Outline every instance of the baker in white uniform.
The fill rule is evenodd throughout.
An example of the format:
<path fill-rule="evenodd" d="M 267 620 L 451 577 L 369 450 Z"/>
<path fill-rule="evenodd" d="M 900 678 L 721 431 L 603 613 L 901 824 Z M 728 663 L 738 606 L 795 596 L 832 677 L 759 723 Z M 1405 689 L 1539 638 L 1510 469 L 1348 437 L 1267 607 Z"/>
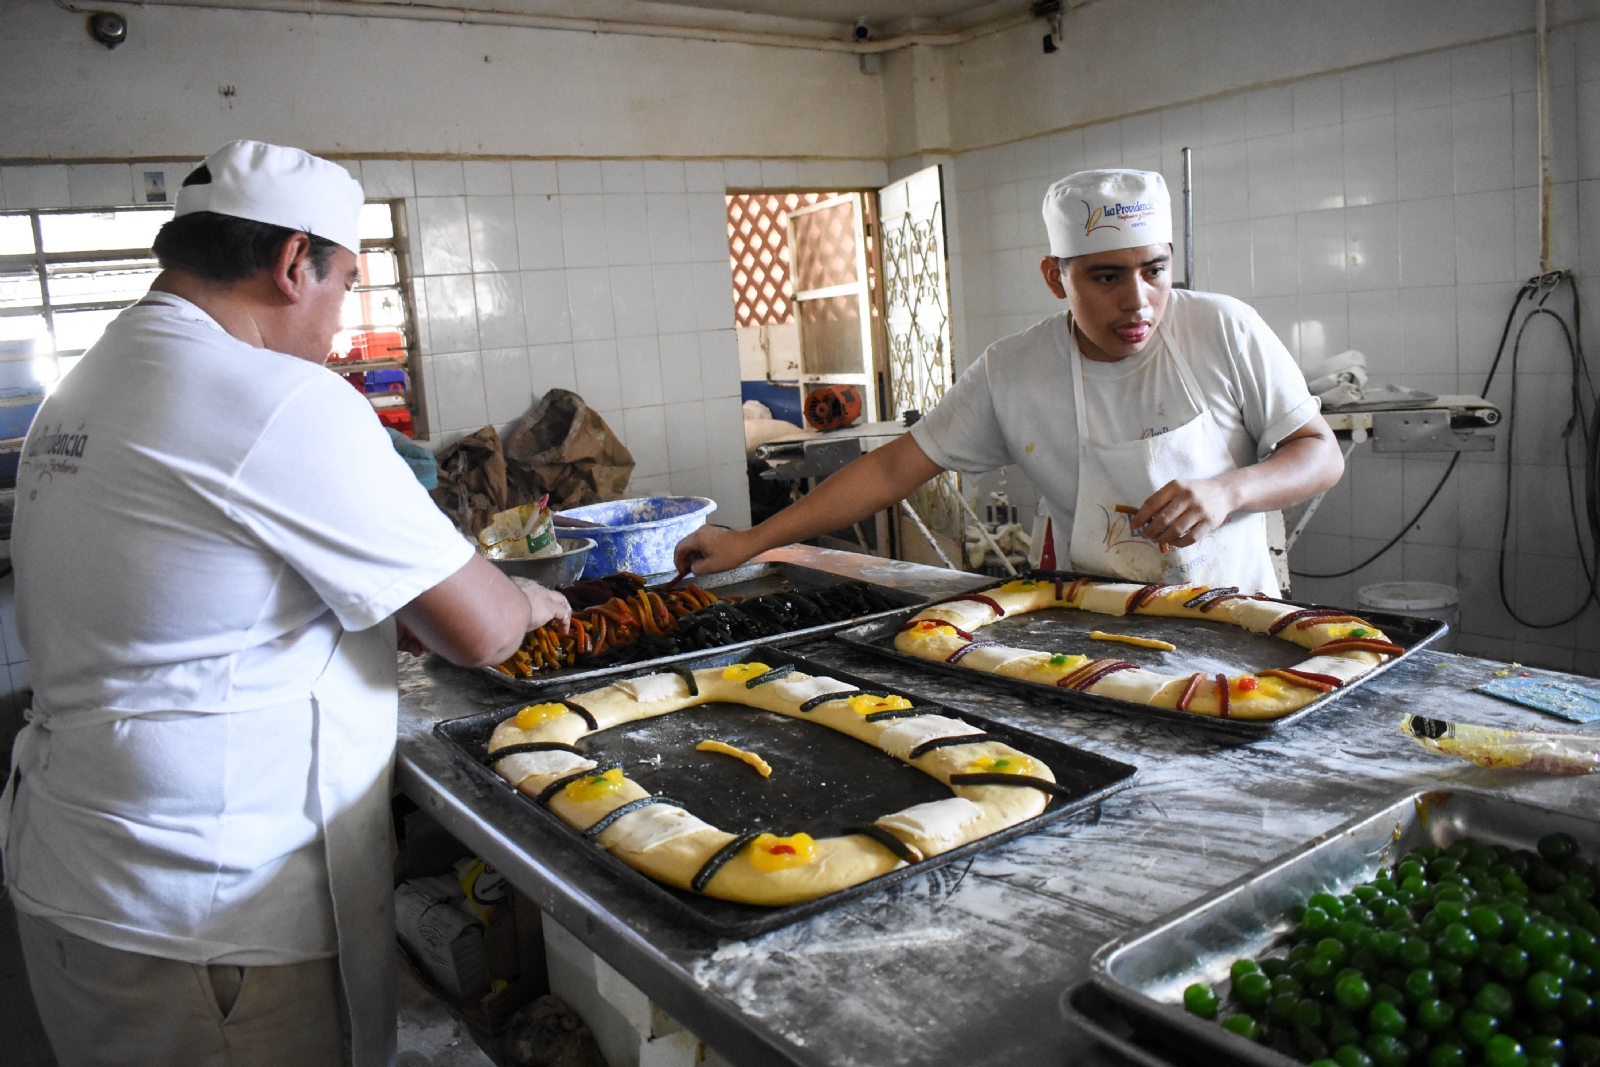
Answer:
<path fill-rule="evenodd" d="M 1052 519 L 1041 565 L 1150 583 L 1202 583 L 1276 595 L 1279 591 L 1266 543 L 1264 513 L 1292 505 L 1335 485 L 1344 470 L 1340 450 L 1291 356 L 1253 308 L 1231 297 L 1171 289 L 1171 199 L 1159 172 L 1096 169 L 1071 175 L 1051 185 L 1042 208 L 1051 251 L 1040 263 L 1045 284 L 1068 310 L 992 345 L 958 380 L 934 410 L 902 436 L 834 474 L 801 500 L 749 531 L 703 527 L 677 546 L 678 569 L 703 573 L 729 569 L 762 551 L 844 527 L 900 500 L 943 470 L 980 473 L 1015 463 L 1042 492 Z"/>
<path fill-rule="evenodd" d="M 431 647 L 459 664 L 494 663 L 514 652 L 526 630 L 568 614 L 559 594 L 502 576 L 450 525 L 394 450 L 365 398 L 323 366 L 357 270 L 362 189 L 341 167 L 294 149 L 237 141 L 212 154 L 186 181 L 153 248 L 164 269 L 145 298 L 119 316 L 44 404 L 23 448 L 13 535 L 17 626 L 30 657 L 34 699 L 0 806 L 0 840 L 35 1000 L 61 1065 L 339 1065 L 349 1050 L 356 1067 L 387 1066 L 395 1057 L 390 769 L 396 734 L 396 626 L 408 648 Z"/>

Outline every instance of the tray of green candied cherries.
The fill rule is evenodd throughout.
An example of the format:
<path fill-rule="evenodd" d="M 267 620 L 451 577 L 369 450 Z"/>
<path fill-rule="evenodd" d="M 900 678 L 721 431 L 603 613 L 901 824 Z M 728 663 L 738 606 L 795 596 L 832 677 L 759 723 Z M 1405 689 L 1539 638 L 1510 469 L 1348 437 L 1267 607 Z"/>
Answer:
<path fill-rule="evenodd" d="M 1130 1019 L 1141 1046 L 1171 1063 L 1224 1062 L 1279 1067 L 1307 1063 L 1322 1067 L 1600 1067 L 1600 910 L 1597 899 L 1600 824 L 1586 814 L 1555 811 L 1478 792 L 1416 793 L 1329 833 L 1143 931 L 1100 949 L 1091 968 L 1092 985 Z"/>

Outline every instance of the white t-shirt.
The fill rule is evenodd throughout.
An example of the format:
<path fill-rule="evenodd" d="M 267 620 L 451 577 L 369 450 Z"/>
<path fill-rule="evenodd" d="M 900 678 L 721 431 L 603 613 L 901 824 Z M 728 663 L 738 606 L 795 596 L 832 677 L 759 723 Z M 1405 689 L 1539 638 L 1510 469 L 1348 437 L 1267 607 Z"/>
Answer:
<path fill-rule="evenodd" d="M 240 342 L 193 304 L 167 294 L 123 312 L 42 407 L 23 450 L 13 531 L 17 625 L 31 662 L 35 719 L 45 727 L 37 773 L 25 774 L 13 818 L 5 871 L 18 906 L 103 944 L 191 962 L 284 963 L 330 955 L 335 943 L 312 776 L 312 687 L 343 631 L 370 628 L 466 564 L 474 550 L 434 505 L 391 445 L 368 402 L 339 377 L 307 361 Z"/>
<path fill-rule="evenodd" d="M 1158 331 L 1142 351 L 1115 363 L 1082 360 L 1090 437 L 1106 443 L 1140 439 L 1176 428 L 1200 415 L 1202 403 L 1213 411 L 1240 468 L 1269 456 L 1283 439 L 1305 424 L 1319 409 L 1291 355 L 1252 307 L 1228 296 L 1173 290 L 1164 322 L 1195 376 L 1202 396 L 1191 397 Z M 1048 500 L 1058 548 L 1069 543 L 1078 486 L 1078 446 L 1071 362 L 1078 350 L 1065 311 L 991 345 L 956 382 L 939 404 L 909 431 L 928 457 L 946 469 L 977 474 L 1013 464 L 1020 466 Z"/>

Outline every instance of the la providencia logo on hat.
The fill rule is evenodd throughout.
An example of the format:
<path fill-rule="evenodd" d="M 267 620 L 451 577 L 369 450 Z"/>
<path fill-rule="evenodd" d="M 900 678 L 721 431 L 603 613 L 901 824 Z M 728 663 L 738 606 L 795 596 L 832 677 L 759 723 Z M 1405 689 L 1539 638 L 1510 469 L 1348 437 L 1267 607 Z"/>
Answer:
<path fill-rule="evenodd" d="M 1089 202 L 1080 200 L 1086 211 L 1085 237 L 1100 229 L 1121 230 L 1120 226 L 1114 225 L 1105 219 L 1115 218 L 1129 223 L 1130 228 L 1138 228 L 1144 224 L 1144 220 L 1155 214 L 1155 205 L 1140 200 L 1132 204 L 1115 203 L 1096 208 L 1092 207 Z"/>

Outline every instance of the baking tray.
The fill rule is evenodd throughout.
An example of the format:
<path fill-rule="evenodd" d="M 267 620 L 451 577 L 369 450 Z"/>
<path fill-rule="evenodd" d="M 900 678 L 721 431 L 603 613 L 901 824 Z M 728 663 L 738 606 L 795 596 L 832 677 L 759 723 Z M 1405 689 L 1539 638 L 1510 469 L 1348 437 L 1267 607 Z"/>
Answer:
<path fill-rule="evenodd" d="M 707 822 L 732 832 L 760 829 L 785 834 L 803 829 L 815 837 L 830 836 L 917 803 L 950 798 L 950 789 L 925 773 L 853 738 L 823 726 L 736 705 L 713 704 L 608 729 L 579 740 L 576 745 L 601 763 L 620 762 L 628 776 L 653 794 L 671 796 Z M 968 721 L 988 734 L 1044 761 L 1073 795 L 1053 797 L 1041 815 L 942 854 L 815 900 L 787 907 L 769 908 L 718 900 L 664 886 L 586 841 L 595 862 L 673 915 L 728 937 L 746 939 L 818 914 L 937 867 L 963 860 L 999 843 L 1074 815 L 1096 814 L 1103 798 L 1134 783 L 1136 768 L 947 704 L 938 704 L 896 688 L 916 706 Z M 434 731 L 478 775 L 522 800 L 555 830 L 579 842 L 584 837 L 485 767 L 486 745 L 496 725 L 526 705 L 525 701 L 496 711 L 440 723 Z M 682 664 L 692 670 L 754 659 L 772 666 L 791 664 L 807 674 L 828 676 L 859 688 L 882 690 L 882 683 L 819 664 L 767 645 L 750 650 L 721 649 L 700 653 Z M 763 779 L 735 759 L 694 750 L 694 745 L 710 736 L 762 754 L 776 768 L 771 778 Z M 654 672 L 636 665 L 626 678 Z M 584 689 L 568 687 L 562 695 L 575 696 Z"/>
<path fill-rule="evenodd" d="M 1093 644 L 1087 636 L 1090 630 L 1111 627 L 1118 633 L 1166 640 L 1179 647 L 1173 654 L 1124 644 L 1106 645 L 1107 654 L 1155 670 L 1188 674 L 1196 670 L 1242 674 L 1269 668 L 1292 667 L 1306 659 L 1308 650 L 1275 637 L 1252 633 L 1230 623 L 1138 615 L 1114 617 L 1070 609 L 1047 609 L 1000 620 L 982 629 L 982 639 L 1040 651 L 1082 651 Z M 974 670 L 908 655 L 893 648 L 893 641 L 905 621 L 929 604 L 910 610 L 904 610 L 840 630 L 833 639 L 874 655 L 888 657 L 921 669 L 971 681 L 975 679 L 1027 695 L 1051 697 L 1070 706 L 1119 714 L 1136 714 L 1247 739 L 1265 737 L 1312 714 L 1370 681 L 1445 633 L 1449 625 L 1440 621 L 1366 611 L 1352 612 L 1380 627 L 1404 652 L 1343 687 L 1324 694 L 1293 713 L 1274 720 L 1227 719 L 1184 712 Z M 1036 572 L 1034 577 L 1072 581 L 1093 576 L 1062 572 Z M 1286 600 L 1286 604 L 1307 608 L 1323 606 Z"/>
<path fill-rule="evenodd" d="M 1070 1029 L 1088 1043 L 1114 1053 L 1113 1061 L 1140 1067 L 1190 1067 L 1193 1045 L 1186 1049 L 1161 1043 L 1167 1035 L 1158 1030 L 1152 1032 L 1100 991 L 1093 982 L 1084 981 L 1065 990 L 1059 1001 L 1060 1010 Z M 1073 1044 L 1073 1051 L 1084 1052 L 1083 1044 Z"/>
<path fill-rule="evenodd" d="M 1213 1021 L 1199 1019 L 1182 1008 L 1182 989 L 1199 980 L 1222 986 L 1232 961 L 1243 956 L 1259 957 L 1286 943 L 1293 924 L 1289 910 L 1319 891 L 1342 894 L 1421 843 L 1445 846 L 1468 835 L 1485 844 L 1532 850 L 1542 835 L 1560 831 L 1571 834 L 1587 856 L 1600 855 L 1600 821 L 1474 791 L 1417 792 L 1346 824 L 1201 899 L 1151 927 L 1099 949 L 1091 963 L 1091 980 L 1101 992 L 1147 1027 L 1162 1030 L 1168 1047 L 1188 1043 L 1237 1063 L 1268 1067 L 1299 1067 L 1299 1061 L 1225 1031 Z"/>
<path fill-rule="evenodd" d="M 747 564 L 739 568 L 692 579 L 693 583 L 721 597 L 738 596 L 747 598 L 782 591 L 805 592 L 825 589 L 854 582 L 870 586 L 888 599 L 903 607 L 718 647 L 593 668 L 572 668 L 546 673 L 530 679 L 513 678 L 489 666 L 479 668 L 477 672 L 514 691 L 530 696 L 561 690 L 570 692 L 573 684 L 599 680 L 612 681 L 642 668 L 658 669 L 723 650 L 735 650 L 807 640 L 912 607 L 925 607 L 931 597 L 792 563 L 779 561 Z M 653 576 L 645 588 L 658 589 L 671 581 L 673 573 Z"/>

